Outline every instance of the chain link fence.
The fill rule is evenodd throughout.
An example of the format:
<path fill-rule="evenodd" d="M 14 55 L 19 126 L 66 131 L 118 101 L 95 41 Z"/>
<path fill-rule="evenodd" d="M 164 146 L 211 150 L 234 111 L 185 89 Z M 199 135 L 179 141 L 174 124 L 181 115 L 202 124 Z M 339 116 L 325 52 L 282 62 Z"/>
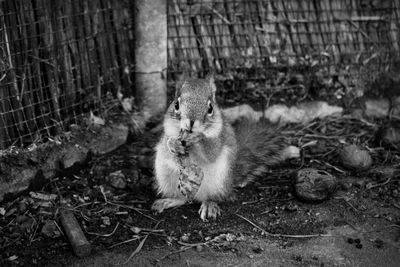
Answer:
<path fill-rule="evenodd" d="M 130 72 L 133 60 L 133 44 L 132 9 L 130 1 L 96 0 L 72 0 L 64 1 L 42 0 L 6 0 L 0 2 L 0 150 L 13 145 L 22 146 L 54 136 L 63 131 L 67 131 L 70 125 L 78 122 L 82 115 L 103 110 L 107 106 L 109 101 L 114 101 L 118 90 L 128 92 L 131 86 Z"/>

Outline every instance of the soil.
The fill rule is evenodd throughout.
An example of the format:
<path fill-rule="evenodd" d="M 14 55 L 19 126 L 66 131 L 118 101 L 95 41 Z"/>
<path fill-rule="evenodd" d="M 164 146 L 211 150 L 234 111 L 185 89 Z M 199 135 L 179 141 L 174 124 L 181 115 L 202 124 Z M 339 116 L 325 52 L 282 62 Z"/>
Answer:
<path fill-rule="evenodd" d="M 82 170 L 52 179 L 40 191 L 45 197 L 38 197 L 33 194 L 20 196 L 12 201 L 0 204 L 5 213 L 0 216 L 0 266 L 110 266 L 121 265 L 127 260 L 126 266 L 373 266 L 400 266 L 400 180 L 393 170 L 393 162 L 399 158 L 394 152 L 382 160 L 382 151 L 376 152 L 375 157 L 379 156 L 379 161 L 368 171 L 343 171 L 337 160 L 330 160 L 323 147 L 306 153 L 313 154 L 314 160 L 304 158 L 286 163 L 271 170 L 269 176 L 237 191 L 235 200 L 221 204 L 222 214 L 216 221 L 202 222 L 198 214 L 199 204 L 195 203 L 156 214 L 149 209 L 156 196 L 152 188 L 152 148 L 159 135 L 157 129 L 149 129 L 140 139 L 136 138 L 112 153 L 102 156 L 93 157 Z M 336 192 L 329 200 L 317 203 L 304 203 L 294 196 L 293 183 L 297 169 L 311 167 L 327 169 L 338 178 L 339 184 Z M 68 203 L 92 246 L 92 254 L 84 258 L 76 257 L 68 240 L 61 230 L 59 210 Z M 115 187 L 109 182 L 116 179 L 126 179 Z M 339 167 L 325 168 L 322 159 Z M 138 253 L 127 261 L 137 248 Z M 328 142 L 325 150 L 330 150 Z M 114 178 L 109 180 L 111 172 Z"/>

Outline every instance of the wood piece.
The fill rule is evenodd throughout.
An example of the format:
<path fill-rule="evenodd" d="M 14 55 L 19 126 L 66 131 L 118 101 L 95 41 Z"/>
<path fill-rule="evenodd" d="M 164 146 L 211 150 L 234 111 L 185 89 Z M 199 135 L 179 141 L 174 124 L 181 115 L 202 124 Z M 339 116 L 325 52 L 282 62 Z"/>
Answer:
<path fill-rule="evenodd" d="M 75 254 L 79 257 L 83 257 L 88 256 L 91 252 L 91 245 L 86 238 L 79 224 L 72 211 L 64 209 L 61 212 L 61 223 L 68 238 Z"/>

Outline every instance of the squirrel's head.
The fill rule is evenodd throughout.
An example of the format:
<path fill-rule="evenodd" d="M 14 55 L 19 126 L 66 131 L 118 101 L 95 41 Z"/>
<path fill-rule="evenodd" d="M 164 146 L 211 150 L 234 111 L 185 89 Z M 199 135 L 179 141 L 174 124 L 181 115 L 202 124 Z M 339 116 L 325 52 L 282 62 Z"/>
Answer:
<path fill-rule="evenodd" d="M 215 92 L 216 94 L 216 86 L 213 77 L 210 76 L 204 79 L 185 79 L 177 83 L 176 91 L 174 100 L 170 105 L 167 111 L 164 122 L 164 129 L 167 136 L 178 136 L 181 130 L 186 130 L 190 132 L 202 132 L 206 137 L 213 138 L 217 137 L 221 131 L 223 122 L 221 112 L 217 106 Z"/>

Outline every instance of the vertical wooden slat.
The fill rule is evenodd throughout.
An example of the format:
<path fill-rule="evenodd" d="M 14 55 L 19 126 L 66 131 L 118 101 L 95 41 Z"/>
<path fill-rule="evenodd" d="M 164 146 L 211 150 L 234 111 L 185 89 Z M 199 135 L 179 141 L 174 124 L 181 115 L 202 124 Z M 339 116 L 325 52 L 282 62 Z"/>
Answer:
<path fill-rule="evenodd" d="M 95 16 L 94 11 L 90 8 L 93 4 L 92 1 L 84 0 L 82 3 L 81 7 L 84 14 L 84 32 L 85 46 L 87 51 L 90 80 L 90 86 L 93 92 L 93 88 L 97 87 L 98 79 L 100 64 L 101 64 L 98 60 L 95 44 L 95 31 L 94 27 L 93 18 Z M 100 96 L 95 95 L 99 98 Z"/>
<path fill-rule="evenodd" d="M 290 24 L 287 18 L 286 13 L 284 2 L 284 0 L 278 0 L 277 3 L 277 8 L 279 11 L 277 17 L 278 21 L 280 21 L 279 26 L 278 24 L 280 34 L 281 36 L 280 37 L 286 44 L 283 52 L 288 55 L 289 58 L 292 58 L 295 53 L 293 49 L 294 46 L 292 42 L 291 33 L 289 24 Z M 286 63 L 290 64 L 289 62 Z"/>
<path fill-rule="evenodd" d="M 110 0 L 100 0 L 101 6 L 103 10 L 99 15 L 100 17 L 103 16 L 104 30 L 105 47 L 106 53 L 109 53 L 108 61 L 109 71 L 111 75 L 105 82 L 108 88 L 112 88 L 114 86 L 119 87 L 121 84 L 120 77 L 118 74 L 118 61 L 115 42 L 113 36 L 113 29 L 111 25 L 111 17 L 112 12 L 111 7 Z"/>

